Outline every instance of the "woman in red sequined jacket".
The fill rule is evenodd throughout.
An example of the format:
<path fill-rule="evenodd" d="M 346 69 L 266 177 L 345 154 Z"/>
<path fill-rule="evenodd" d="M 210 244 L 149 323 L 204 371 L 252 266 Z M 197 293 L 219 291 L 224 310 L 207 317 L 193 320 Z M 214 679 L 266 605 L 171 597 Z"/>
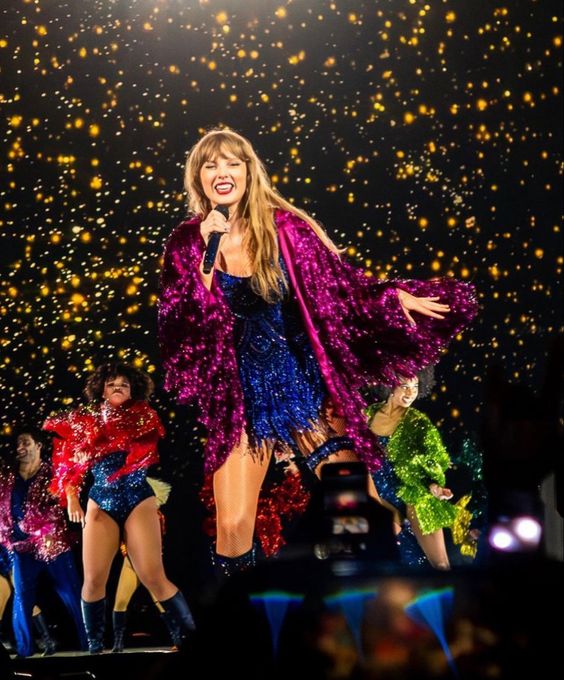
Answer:
<path fill-rule="evenodd" d="M 124 363 L 108 363 L 99 367 L 87 382 L 85 391 L 90 403 L 68 412 L 54 415 L 43 426 L 59 435 L 54 446 L 54 480 L 52 489 L 66 507 L 70 520 L 83 525 L 83 551 L 84 581 L 82 591 L 82 610 L 91 654 L 101 652 L 103 648 L 106 585 L 113 560 L 123 537 L 131 561 L 143 585 L 157 597 L 168 617 L 180 619 L 184 638 L 194 627 L 192 616 L 182 594 L 166 576 L 163 565 L 161 535 L 155 494 L 146 479 L 148 467 L 158 461 L 157 443 L 165 432 L 157 414 L 146 402 L 153 389 L 152 380 L 142 371 Z M 92 473 L 93 483 L 89 490 L 86 514 L 80 504 L 79 491 L 87 471 Z"/>

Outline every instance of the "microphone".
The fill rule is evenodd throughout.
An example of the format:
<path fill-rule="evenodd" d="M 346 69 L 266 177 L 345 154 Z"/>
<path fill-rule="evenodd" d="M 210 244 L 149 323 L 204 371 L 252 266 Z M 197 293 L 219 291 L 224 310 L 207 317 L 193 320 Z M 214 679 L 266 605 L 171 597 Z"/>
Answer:
<path fill-rule="evenodd" d="M 223 236 L 223 232 L 212 232 L 210 235 L 205 252 L 203 264 L 203 273 L 208 274 L 210 273 L 214 265 L 221 237 Z M 224 216 L 227 220 L 229 217 L 229 210 L 227 205 L 217 205 L 214 209 Z"/>

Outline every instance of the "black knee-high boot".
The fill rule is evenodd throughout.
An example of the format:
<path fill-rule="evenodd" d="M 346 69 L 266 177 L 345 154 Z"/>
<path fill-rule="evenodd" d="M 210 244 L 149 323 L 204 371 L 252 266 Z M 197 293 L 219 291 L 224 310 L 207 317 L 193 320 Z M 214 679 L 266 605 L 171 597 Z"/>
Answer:
<path fill-rule="evenodd" d="M 113 644 L 112 653 L 119 653 L 123 652 L 124 646 L 124 641 L 126 630 L 126 621 L 127 611 L 119 611 L 113 610 L 112 613 L 113 635 Z"/>
<path fill-rule="evenodd" d="M 160 601 L 163 611 L 162 616 L 170 632 L 176 628 L 179 633 L 179 640 L 180 644 L 186 641 L 189 636 L 195 629 L 194 621 L 188 605 L 182 593 L 179 590 L 175 595 L 169 599 Z"/>
<path fill-rule="evenodd" d="M 94 654 L 102 653 L 104 646 L 105 614 L 105 598 L 94 602 L 87 602 L 81 599 L 81 604 L 82 614 L 87 636 L 89 653 Z"/>
<path fill-rule="evenodd" d="M 246 571 L 255 566 L 256 560 L 256 547 L 254 544 L 251 549 L 241 555 L 233 557 L 229 557 L 218 554 L 212 547 L 212 562 L 217 580 L 221 583 L 234 574 L 238 572 Z"/>
<path fill-rule="evenodd" d="M 56 646 L 54 641 L 51 636 L 47 623 L 43 614 L 40 613 L 32 617 L 32 621 L 36 632 L 43 648 L 42 656 L 48 656 L 54 654 L 56 650 Z"/>
<path fill-rule="evenodd" d="M 161 607 L 159 610 L 159 614 L 168 631 L 173 647 L 179 648 L 182 642 L 181 630 L 177 622 L 171 616 L 167 616 L 166 612 Z"/>

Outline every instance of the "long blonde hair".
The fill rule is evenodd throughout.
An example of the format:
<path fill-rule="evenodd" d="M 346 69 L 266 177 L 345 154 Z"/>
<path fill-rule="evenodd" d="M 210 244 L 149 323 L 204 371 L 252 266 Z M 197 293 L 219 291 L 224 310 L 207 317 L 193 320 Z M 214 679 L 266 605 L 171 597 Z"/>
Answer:
<path fill-rule="evenodd" d="M 254 291 L 268 302 L 272 302 L 281 298 L 288 286 L 279 263 L 279 249 L 274 214 L 276 208 L 293 213 L 309 225 L 327 248 L 336 253 L 340 252 L 319 224 L 303 211 L 295 207 L 280 195 L 271 184 L 267 173 L 251 144 L 246 138 L 231 130 L 225 129 L 213 129 L 206 133 L 191 149 L 186 162 L 184 182 L 188 197 L 188 207 L 191 212 L 204 219 L 213 208 L 203 189 L 200 178 L 201 167 L 208 161 L 228 152 L 247 164 L 247 188 L 239 206 L 240 216 L 243 221 L 243 248 L 248 254 L 252 270 L 251 285 Z"/>

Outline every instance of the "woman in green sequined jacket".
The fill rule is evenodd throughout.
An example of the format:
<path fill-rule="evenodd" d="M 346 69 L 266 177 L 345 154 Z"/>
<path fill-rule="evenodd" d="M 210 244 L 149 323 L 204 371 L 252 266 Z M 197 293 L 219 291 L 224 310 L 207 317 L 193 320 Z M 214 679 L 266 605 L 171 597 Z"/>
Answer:
<path fill-rule="evenodd" d="M 380 401 L 370 406 L 367 411 L 370 428 L 377 436 L 387 455 L 380 470 L 372 475 L 383 502 L 393 511 L 403 559 L 411 564 L 421 564 L 423 560 L 415 557 L 413 551 L 402 551 L 402 529 L 406 518 L 429 563 L 435 568 L 444 569 L 450 568 L 443 532 L 443 528 L 453 526 L 459 509 L 447 501 L 454 495 L 445 485 L 445 473 L 450 464 L 450 458 L 437 429 L 426 415 L 411 406 L 418 394 L 431 389 L 433 375 L 428 370 L 412 378 L 399 377 L 399 384 L 389 392 L 385 401 Z"/>

